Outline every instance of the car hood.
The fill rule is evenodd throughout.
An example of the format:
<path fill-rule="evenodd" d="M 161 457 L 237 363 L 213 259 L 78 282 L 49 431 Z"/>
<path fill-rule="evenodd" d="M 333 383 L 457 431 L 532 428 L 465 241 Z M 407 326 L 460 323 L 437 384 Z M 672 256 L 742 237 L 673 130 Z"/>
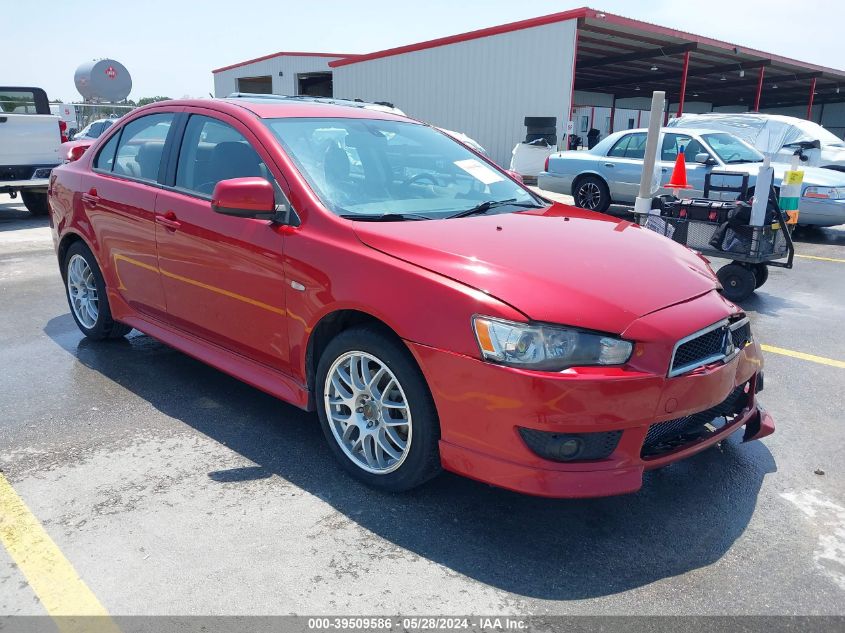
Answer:
<path fill-rule="evenodd" d="M 514 307 L 533 320 L 562 324 L 613 333 L 622 333 L 635 319 L 655 311 L 699 296 L 718 288 L 718 282 L 702 259 L 688 249 L 630 222 L 555 203 L 548 209 L 453 219 L 380 223 L 354 221 L 354 230 L 361 241 L 372 248 L 445 276 L 482 291 Z"/>

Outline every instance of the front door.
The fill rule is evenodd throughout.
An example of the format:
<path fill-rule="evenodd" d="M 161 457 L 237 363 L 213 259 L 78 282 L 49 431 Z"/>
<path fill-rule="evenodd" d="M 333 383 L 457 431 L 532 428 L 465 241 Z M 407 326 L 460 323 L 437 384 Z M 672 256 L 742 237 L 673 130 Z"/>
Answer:
<path fill-rule="evenodd" d="M 683 147 L 685 159 L 687 181 L 691 188 L 679 190 L 678 195 L 683 198 L 704 197 L 704 186 L 706 174 L 712 167 L 695 161 L 696 154 L 709 153 L 698 140 L 688 135 L 680 133 L 665 133 L 660 150 L 661 172 L 661 184 L 667 184 L 671 178 L 678 155 Z M 671 193 L 671 189 L 664 188 L 658 193 L 663 194 Z"/>
<path fill-rule="evenodd" d="M 174 119 L 174 113 L 159 113 L 141 117 L 131 121 L 109 139 L 94 158 L 92 175 L 86 177 L 81 203 L 86 205 L 94 233 L 100 245 L 99 250 L 107 261 L 100 262 L 108 286 L 136 310 L 158 317 L 165 315 L 165 299 L 157 263 L 154 212 L 158 190 L 157 185 L 165 143 Z"/>
<path fill-rule="evenodd" d="M 274 182 L 275 178 L 268 168 L 269 157 L 243 125 L 216 112 L 214 118 L 192 112 L 187 122 L 176 166 L 174 187 L 159 192 L 156 202 L 156 240 L 169 322 L 176 327 L 278 370 L 289 371 L 283 264 L 283 235 L 277 227 L 265 220 L 225 216 L 212 211 L 210 201 L 216 182 L 230 178 L 258 176 Z"/>

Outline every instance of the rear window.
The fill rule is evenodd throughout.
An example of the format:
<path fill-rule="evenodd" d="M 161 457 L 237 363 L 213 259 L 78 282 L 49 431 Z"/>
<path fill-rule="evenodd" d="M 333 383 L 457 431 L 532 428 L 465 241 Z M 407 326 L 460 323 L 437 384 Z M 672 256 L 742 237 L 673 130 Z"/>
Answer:
<path fill-rule="evenodd" d="M 48 105 L 46 95 L 41 89 L 15 88 L 4 88 L 0 87 L 0 111 L 12 114 L 50 114 L 49 103 Z"/>

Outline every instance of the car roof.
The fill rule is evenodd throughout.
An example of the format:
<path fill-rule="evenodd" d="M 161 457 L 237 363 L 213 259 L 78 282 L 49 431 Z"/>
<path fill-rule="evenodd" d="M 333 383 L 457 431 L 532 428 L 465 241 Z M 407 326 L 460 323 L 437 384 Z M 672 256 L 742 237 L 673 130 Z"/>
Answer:
<path fill-rule="evenodd" d="M 160 101 L 143 107 L 150 110 L 175 108 L 189 106 L 216 110 L 233 114 L 247 110 L 260 118 L 348 118 L 390 120 L 412 122 L 412 119 L 387 112 L 366 108 L 363 103 L 319 98 L 294 98 L 269 95 L 251 95 L 234 97 L 207 99 L 193 99 Z"/>
<path fill-rule="evenodd" d="M 660 133 L 687 134 L 721 134 L 730 133 L 723 130 L 710 129 L 704 128 L 687 128 L 665 127 L 660 127 Z M 647 133 L 649 128 L 636 128 L 619 131 L 618 134 L 631 133 L 636 132 Z"/>

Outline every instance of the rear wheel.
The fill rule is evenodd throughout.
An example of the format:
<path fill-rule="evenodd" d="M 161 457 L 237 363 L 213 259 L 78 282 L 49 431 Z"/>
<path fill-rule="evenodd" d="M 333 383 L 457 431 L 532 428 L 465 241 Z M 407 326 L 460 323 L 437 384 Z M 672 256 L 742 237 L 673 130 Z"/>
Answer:
<path fill-rule="evenodd" d="M 72 315 L 78 327 L 86 337 L 97 340 L 122 337 L 129 333 L 132 328 L 113 319 L 109 307 L 105 283 L 95 259 L 89 248 L 82 241 L 77 241 L 68 248 L 64 262 L 64 276 L 68 301 Z"/>
<path fill-rule="evenodd" d="M 48 199 L 47 193 L 45 192 L 21 191 L 21 197 L 25 206 L 31 215 L 36 216 L 40 216 L 45 215 L 49 212 Z"/>
<path fill-rule="evenodd" d="M 395 492 L 407 490 L 422 484 L 440 471 L 438 443 L 440 434 L 436 409 L 423 376 L 410 354 L 400 343 L 378 329 L 362 327 L 344 331 L 329 343 L 319 362 L 316 379 L 318 413 L 323 431 L 333 453 L 347 472 L 368 485 L 381 489 Z"/>
<path fill-rule="evenodd" d="M 574 188 L 574 201 L 576 206 L 587 209 L 599 212 L 605 212 L 611 204 L 609 190 L 606 183 L 600 178 L 596 176 L 585 176 L 578 180 Z"/>
<path fill-rule="evenodd" d="M 747 299 L 754 291 L 757 285 L 756 277 L 753 271 L 740 264 L 733 263 L 722 267 L 717 272 L 717 276 L 723 287 L 722 294 L 730 300 L 735 302 Z"/>

